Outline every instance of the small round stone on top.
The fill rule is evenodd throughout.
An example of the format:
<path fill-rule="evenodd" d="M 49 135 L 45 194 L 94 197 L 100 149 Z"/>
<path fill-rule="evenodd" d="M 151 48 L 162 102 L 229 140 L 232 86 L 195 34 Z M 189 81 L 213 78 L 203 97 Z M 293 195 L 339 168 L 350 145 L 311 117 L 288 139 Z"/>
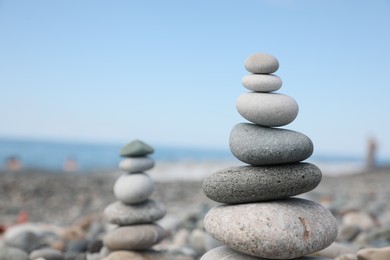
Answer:
<path fill-rule="evenodd" d="M 268 54 L 260 53 L 255 53 L 247 58 L 245 61 L 244 65 L 247 71 L 257 74 L 268 74 L 273 73 L 277 71 L 279 67 L 279 63 L 277 59 L 273 56 Z"/>
<path fill-rule="evenodd" d="M 121 149 L 120 154 L 120 156 L 125 157 L 140 157 L 145 156 L 154 152 L 154 149 L 150 146 L 142 141 L 138 140 L 133 140 L 133 141 L 129 143 Z"/>

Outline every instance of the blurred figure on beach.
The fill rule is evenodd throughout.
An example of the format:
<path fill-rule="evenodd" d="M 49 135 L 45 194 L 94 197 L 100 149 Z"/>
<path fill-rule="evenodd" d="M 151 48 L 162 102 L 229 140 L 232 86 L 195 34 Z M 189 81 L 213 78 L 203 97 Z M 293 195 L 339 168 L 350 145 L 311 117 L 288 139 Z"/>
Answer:
<path fill-rule="evenodd" d="M 11 156 L 6 159 L 5 164 L 6 169 L 10 171 L 17 171 L 22 169 L 22 163 L 20 159 L 16 156 Z"/>
<path fill-rule="evenodd" d="M 377 142 L 374 137 L 369 137 L 367 141 L 367 148 L 366 163 L 366 167 L 368 171 L 374 170 L 376 167 L 376 155 L 377 149 L 378 147 Z"/>
<path fill-rule="evenodd" d="M 74 172 L 78 170 L 78 165 L 76 159 L 75 159 L 72 157 L 68 157 L 65 161 L 63 166 L 63 170 L 66 172 Z"/>

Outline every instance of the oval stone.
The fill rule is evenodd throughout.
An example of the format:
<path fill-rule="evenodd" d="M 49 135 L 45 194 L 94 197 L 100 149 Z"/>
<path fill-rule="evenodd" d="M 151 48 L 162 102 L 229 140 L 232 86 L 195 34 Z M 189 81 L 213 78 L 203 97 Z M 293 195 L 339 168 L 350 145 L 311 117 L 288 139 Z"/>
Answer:
<path fill-rule="evenodd" d="M 297 102 L 292 98 L 286 95 L 273 93 L 258 93 L 253 92 L 251 93 L 245 93 L 239 96 L 237 100 L 236 105 L 237 110 L 245 119 L 258 125 L 266 126 L 275 127 L 286 125 L 292 122 L 296 117 L 298 113 L 299 109 Z"/>
<path fill-rule="evenodd" d="M 150 169 L 154 167 L 155 163 L 154 160 L 148 157 L 135 157 L 131 158 L 126 158 L 120 161 L 119 166 L 120 169 L 124 171 L 129 173 L 133 173 L 142 172 Z"/>
<path fill-rule="evenodd" d="M 150 223 L 160 219 L 165 216 L 166 210 L 164 206 L 160 203 L 153 200 L 149 200 L 137 204 L 129 205 L 124 204 L 119 201 L 113 203 L 106 207 L 104 211 L 104 216 L 109 223 L 120 225 L 129 225 L 146 223 Z"/>
<path fill-rule="evenodd" d="M 145 156 L 154 152 L 154 150 L 151 146 L 140 140 L 133 140 L 122 148 L 120 151 L 120 156 L 125 157 L 140 157 Z"/>
<path fill-rule="evenodd" d="M 154 183 L 152 179 L 147 174 L 143 173 L 136 173 L 132 174 L 124 174 L 118 178 L 114 185 L 114 189 L 113 187 L 115 197 L 120 201 L 126 204 L 133 204 L 142 202 L 148 199 L 148 198 L 154 191 Z"/>
<path fill-rule="evenodd" d="M 229 260 L 270 260 L 267 258 L 257 257 L 245 254 L 242 253 L 234 250 L 226 246 L 222 246 L 213 249 L 209 251 L 200 258 L 200 260 L 214 260 L 218 259 Z M 306 256 L 304 257 L 296 258 L 293 260 L 331 260 L 330 258 L 316 257 L 310 256 Z"/>
<path fill-rule="evenodd" d="M 337 223 L 331 212 L 319 204 L 312 201 L 295 198 L 290 198 L 284 200 L 233 205 L 222 205 L 212 208 L 205 217 L 204 222 L 206 231 L 216 239 L 233 249 L 243 253 L 255 256 L 274 259 L 290 259 L 305 256 L 323 249 L 327 247 L 336 239 L 337 233 Z"/>
<path fill-rule="evenodd" d="M 266 166 L 242 166 L 232 167 L 218 171 L 205 179 L 203 183 L 203 190 L 206 196 L 215 201 L 223 203 L 242 203 L 262 201 L 286 198 L 292 196 L 307 192 L 315 188 L 321 181 L 322 174 L 319 168 L 313 164 L 305 163 L 297 163 L 295 164 L 290 164 Z"/>
<path fill-rule="evenodd" d="M 160 242 L 164 237 L 164 231 L 161 227 L 156 224 L 143 224 L 141 225 L 126 226 L 120 227 L 110 232 L 104 237 L 103 242 L 106 247 L 111 251 L 120 250 L 143 250 L 149 248 L 154 245 Z"/>
<path fill-rule="evenodd" d="M 302 161 L 310 157 L 313 152 L 313 142 L 305 135 L 295 131 L 284 129 L 264 127 L 247 123 L 240 123 L 233 128 L 230 135 L 229 145 L 232 152 L 235 157 L 243 162 L 253 165 L 266 165 L 292 163 Z"/>
<path fill-rule="evenodd" d="M 252 73 L 259 74 L 266 74 L 273 73 L 277 71 L 279 67 L 279 63 L 277 59 L 273 56 L 268 54 L 262 53 L 255 53 L 247 58 L 244 63 L 246 70 Z"/>
<path fill-rule="evenodd" d="M 271 74 L 251 74 L 244 76 L 242 79 L 242 85 L 246 88 L 253 91 L 258 92 L 272 92 L 277 90 L 281 88 L 282 84 L 282 80 L 278 76 Z"/>

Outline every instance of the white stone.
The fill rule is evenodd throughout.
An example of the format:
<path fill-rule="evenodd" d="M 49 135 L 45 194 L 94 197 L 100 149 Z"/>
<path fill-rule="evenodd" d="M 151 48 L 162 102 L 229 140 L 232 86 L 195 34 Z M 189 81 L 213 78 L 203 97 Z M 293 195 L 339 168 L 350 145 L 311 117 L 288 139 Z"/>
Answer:
<path fill-rule="evenodd" d="M 245 60 L 244 65 L 247 71 L 257 74 L 266 74 L 273 73 L 278 70 L 279 66 L 279 63 L 277 59 L 273 56 L 268 54 L 261 53 L 257 53 L 250 56 Z"/>
<path fill-rule="evenodd" d="M 149 196 L 153 193 L 154 189 L 154 183 L 152 179 L 147 174 L 143 173 L 135 173 L 133 174 L 124 174 L 118 178 L 114 185 L 114 194 L 118 200 L 126 204 L 132 204 L 139 203 L 148 199 Z"/>
<path fill-rule="evenodd" d="M 258 125 L 265 126 L 273 127 L 282 126 L 286 125 L 292 122 L 296 117 L 298 113 L 299 109 L 297 102 L 292 98 L 286 95 L 273 93 L 255 93 L 245 93 L 239 96 L 237 100 L 236 106 L 237 110 L 245 119 Z"/>
<path fill-rule="evenodd" d="M 248 74 L 242 78 L 242 85 L 246 88 L 253 91 L 258 92 L 272 92 L 280 89 L 282 85 L 282 81 L 278 76 L 271 74 Z"/>
<path fill-rule="evenodd" d="M 128 158 L 121 160 L 119 164 L 119 168 L 124 171 L 129 173 L 133 173 L 142 172 L 150 169 L 154 167 L 155 163 L 154 160 L 148 157 L 135 157 L 131 158 Z"/>

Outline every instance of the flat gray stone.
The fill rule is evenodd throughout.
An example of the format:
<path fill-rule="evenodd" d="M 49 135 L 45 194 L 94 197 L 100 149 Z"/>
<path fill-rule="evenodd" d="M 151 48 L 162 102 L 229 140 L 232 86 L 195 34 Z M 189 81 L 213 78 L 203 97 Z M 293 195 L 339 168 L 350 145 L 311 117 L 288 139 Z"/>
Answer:
<path fill-rule="evenodd" d="M 273 73 L 277 71 L 279 67 L 279 63 L 277 59 L 273 56 L 268 54 L 260 53 L 255 53 L 247 58 L 244 63 L 246 70 L 252 73 L 259 74 L 266 74 Z"/>
<path fill-rule="evenodd" d="M 134 157 L 132 158 L 126 158 L 120 161 L 119 166 L 119 168 L 123 171 L 130 173 L 137 173 L 145 171 L 153 168 L 155 164 L 154 160 L 148 157 Z"/>
<path fill-rule="evenodd" d="M 310 157 L 313 152 L 313 142 L 305 135 L 295 131 L 284 129 L 264 127 L 253 124 L 245 123 L 240 123 L 233 128 L 230 135 L 229 145 L 232 152 L 235 157 L 243 162 L 253 165 L 266 165 L 292 163 L 302 161 Z"/>
<path fill-rule="evenodd" d="M 319 204 L 307 200 L 295 198 L 288 198 L 290 199 L 257 203 L 253 203 L 232 205 L 220 205 L 211 209 L 205 217 L 204 222 L 206 231 L 215 238 L 236 251 L 255 256 L 274 259 L 290 259 L 305 256 L 323 249 L 327 247 L 336 239 L 337 233 L 337 223 L 331 212 Z"/>
<path fill-rule="evenodd" d="M 120 201 L 126 204 L 134 204 L 142 202 L 147 200 L 150 195 L 154 192 L 154 183 L 152 179 L 147 174 L 143 173 L 134 173 L 132 174 L 124 174 L 119 177 L 115 183 L 113 189 L 115 197 Z"/>
<path fill-rule="evenodd" d="M 234 250 L 226 246 L 222 246 L 216 248 L 209 251 L 200 258 L 200 260 L 221 260 L 219 259 L 228 260 L 269 260 L 269 259 L 248 255 Z M 316 257 L 305 256 L 305 257 L 296 258 L 293 260 L 331 260 L 330 258 Z"/>
<path fill-rule="evenodd" d="M 237 100 L 236 105 L 237 110 L 239 114 L 249 121 L 258 125 L 274 127 L 283 126 L 293 122 L 296 117 L 298 113 L 299 109 L 297 102 L 292 98 L 286 95 L 274 93 L 262 93 L 253 92 L 249 93 L 245 93 L 240 95 Z"/>
<path fill-rule="evenodd" d="M 156 244 L 160 242 L 164 237 L 165 232 L 161 227 L 156 224 L 140 224 L 142 225 L 124 226 L 120 227 L 110 232 L 104 237 L 103 242 L 105 246 L 111 251 L 124 250 L 142 250 L 147 249 Z"/>
<path fill-rule="evenodd" d="M 203 191 L 206 196 L 215 201 L 223 203 L 242 203 L 262 201 L 286 198 L 307 192 L 315 188 L 320 183 L 322 175 L 320 169 L 315 165 L 307 163 L 298 163 L 294 164 L 290 164 L 266 166 L 240 166 L 232 167 L 218 171 L 205 179 L 203 183 Z"/>
<path fill-rule="evenodd" d="M 53 248 L 43 248 L 32 251 L 28 257 L 32 260 L 38 259 L 53 260 L 63 260 L 64 258 L 63 254 L 60 251 L 52 249 Z"/>
<path fill-rule="evenodd" d="M 133 140 L 133 141 L 129 143 L 122 148 L 120 152 L 120 156 L 125 157 L 140 157 L 145 156 L 154 152 L 154 149 L 150 146 L 144 142 L 139 140 Z"/>
<path fill-rule="evenodd" d="M 106 207 L 104 211 L 104 216 L 109 223 L 120 225 L 130 225 L 147 223 L 151 223 L 160 219 L 165 216 L 166 210 L 164 206 L 160 203 L 153 200 L 149 200 L 137 204 L 129 205 L 124 204 L 119 201 L 113 203 Z"/>
<path fill-rule="evenodd" d="M 28 260 L 28 254 L 24 251 L 18 248 L 10 246 L 0 245 L 0 260 L 14 260 L 12 259 L 19 260 Z"/>
<path fill-rule="evenodd" d="M 246 88 L 252 91 L 259 92 L 272 92 L 280 89 L 282 85 L 282 81 L 281 78 L 275 75 L 271 74 L 248 74 L 242 78 L 242 85 Z"/>

